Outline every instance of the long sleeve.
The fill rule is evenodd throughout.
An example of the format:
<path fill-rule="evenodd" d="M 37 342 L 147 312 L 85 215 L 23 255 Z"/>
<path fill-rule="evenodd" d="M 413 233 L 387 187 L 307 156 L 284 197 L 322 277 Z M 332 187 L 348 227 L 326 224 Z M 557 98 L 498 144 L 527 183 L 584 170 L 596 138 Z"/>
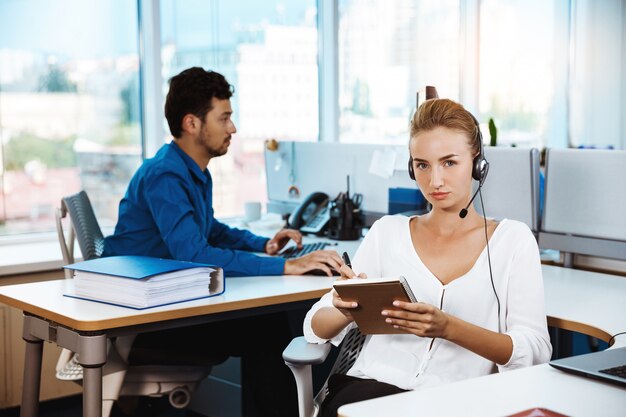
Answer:
<path fill-rule="evenodd" d="M 524 236 L 520 236 L 518 247 L 513 252 L 508 285 L 506 309 L 505 333 L 511 337 L 513 342 L 513 351 L 510 360 L 505 364 L 497 367 L 502 371 L 524 367 L 548 362 L 551 356 L 552 350 L 547 330 L 542 273 L 538 247 L 529 229 L 524 228 Z"/>
<path fill-rule="evenodd" d="M 269 238 L 256 235 L 248 231 L 230 227 L 213 218 L 213 223 L 210 235 L 208 239 L 209 244 L 214 245 L 218 244 L 225 248 L 259 252 L 265 252 L 265 246 Z"/>
<path fill-rule="evenodd" d="M 259 256 L 249 251 L 263 252 L 267 239 L 248 232 L 228 227 L 215 219 L 212 203 L 212 179 L 208 170 L 201 168 L 173 142 L 162 147 L 153 158 L 146 160 L 131 179 L 125 196 L 120 203 L 118 220 L 114 234 L 105 239 L 103 256 L 128 255 L 139 255 L 166 258 L 218 265 L 223 267 L 226 276 L 278 275 L 283 274 L 285 260 L 277 257 Z"/>
<path fill-rule="evenodd" d="M 216 222 L 216 232 L 210 234 L 210 241 L 204 238 L 202 227 L 203 222 L 190 200 L 186 191 L 186 180 L 169 171 L 145 182 L 144 197 L 161 236 L 171 255 L 174 259 L 219 265 L 224 269 L 226 276 L 277 275 L 283 274 L 285 259 L 260 256 L 237 249 L 263 250 L 266 238 L 258 238 L 248 232 L 238 231 Z M 213 246 L 217 242 L 226 248 Z"/>
<path fill-rule="evenodd" d="M 447 284 L 443 285 L 421 260 L 412 243 L 409 218 L 401 216 L 385 216 L 376 222 L 367 235 L 353 260 L 355 272 L 365 272 L 369 277 L 404 275 L 420 302 L 439 305 L 445 290 L 443 310 L 466 321 L 493 331 L 498 331 L 497 304 L 492 290 L 491 271 L 501 304 L 500 327 L 513 340 L 513 353 L 508 363 L 501 366 L 465 348 L 445 340 L 414 336 L 409 334 L 370 335 L 348 375 L 390 383 L 404 389 L 417 389 L 489 374 L 497 370 L 502 371 L 547 362 L 552 354 L 547 330 L 540 260 L 536 241 L 527 226 L 520 222 L 503 219 L 490 239 L 491 261 L 484 250 L 468 273 Z M 331 297 L 327 294 L 309 311 L 305 325 L 305 336 L 309 342 L 324 344 L 325 340 L 314 335 L 310 326 L 310 319 L 317 309 L 331 304 Z M 330 341 L 337 345 L 344 337 L 345 329 Z"/>
<path fill-rule="evenodd" d="M 357 250 L 352 263 L 353 270 L 357 275 L 363 271 L 369 276 L 378 276 L 380 273 L 380 257 L 377 253 L 378 243 L 378 233 L 380 228 L 376 222 L 372 227 L 365 237 Z M 305 317 L 303 325 L 303 331 L 305 339 L 310 343 L 315 343 L 322 344 L 330 341 L 333 345 L 338 346 L 346 335 L 355 325 L 354 323 L 349 324 L 338 334 L 330 340 L 320 338 L 313 332 L 311 324 L 312 319 L 316 312 L 322 308 L 327 307 L 332 307 L 332 291 L 327 293 L 315 304 L 314 304 Z"/>

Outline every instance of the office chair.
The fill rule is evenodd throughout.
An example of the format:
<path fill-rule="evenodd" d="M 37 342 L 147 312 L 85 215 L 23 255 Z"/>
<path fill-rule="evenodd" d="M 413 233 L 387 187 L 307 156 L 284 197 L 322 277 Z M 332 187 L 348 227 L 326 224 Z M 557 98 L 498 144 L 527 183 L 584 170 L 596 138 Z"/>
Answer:
<path fill-rule="evenodd" d="M 184 408 L 189 404 L 192 392 L 202 380 L 208 376 L 213 365 L 223 362 L 227 358 L 204 358 L 184 351 L 184 346 L 173 356 L 171 352 L 161 351 L 157 348 L 132 349 L 135 335 L 109 339 L 107 361 L 103 370 L 103 396 L 102 413 L 103 417 L 109 416 L 114 402 L 121 396 L 168 396 L 170 404 L 176 408 Z M 61 207 L 56 210 L 56 226 L 64 263 L 69 264 L 74 263 L 74 240 L 77 240 L 84 260 L 94 259 L 101 256 L 104 248 L 104 238 L 89 199 L 85 191 L 61 199 Z M 78 382 L 82 381 L 82 368 L 73 352 L 63 349 L 56 366 L 56 377 L 61 380 L 72 380 Z M 69 215 L 69 230 L 66 235 L 63 229 L 63 219 Z M 72 279 L 72 272 L 66 269 L 65 274 L 66 279 Z"/>
<path fill-rule="evenodd" d="M 314 344 L 306 342 L 305 338 L 301 336 L 293 339 L 283 352 L 283 359 L 294 375 L 296 381 L 298 397 L 299 417 L 316 417 L 319 413 L 320 406 L 328 393 L 328 377 L 321 389 L 313 399 L 313 393 L 311 365 L 323 363 L 331 350 L 330 343 L 322 344 Z M 363 347 L 366 337 L 355 327 L 349 331 L 342 342 L 339 353 L 329 375 L 346 373 L 354 363 Z"/>

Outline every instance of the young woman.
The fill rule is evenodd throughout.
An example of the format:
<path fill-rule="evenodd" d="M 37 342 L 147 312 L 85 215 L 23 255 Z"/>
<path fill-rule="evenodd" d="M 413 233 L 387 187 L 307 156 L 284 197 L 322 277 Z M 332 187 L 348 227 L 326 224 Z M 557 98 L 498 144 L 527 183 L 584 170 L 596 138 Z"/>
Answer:
<path fill-rule="evenodd" d="M 413 217 L 385 216 L 374 224 L 364 239 L 352 262 L 353 270 L 343 265 L 341 279 L 353 278 L 356 270 L 361 278 L 405 276 L 419 303 L 394 302 L 396 309 L 381 312 L 390 326 L 403 329 L 406 334 L 368 336 L 362 351 L 346 376 L 333 375 L 329 382 L 329 393 L 322 407 L 322 416 L 336 416 L 337 409 L 343 404 L 547 362 L 552 350 L 547 329 L 539 251 L 533 235 L 524 223 L 506 219 L 498 222 L 480 216 L 469 203 L 472 195 L 472 180 L 484 181 L 488 165 L 483 157 L 480 130 L 474 117 L 459 104 L 447 99 L 432 99 L 422 104 L 410 122 L 410 174 L 433 208 L 428 214 Z M 350 311 L 357 303 L 341 300 L 333 289 L 308 311 L 303 331 L 309 342 L 339 344 L 349 329 L 354 326 Z M 465 216 L 459 215 L 467 207 Z"/>

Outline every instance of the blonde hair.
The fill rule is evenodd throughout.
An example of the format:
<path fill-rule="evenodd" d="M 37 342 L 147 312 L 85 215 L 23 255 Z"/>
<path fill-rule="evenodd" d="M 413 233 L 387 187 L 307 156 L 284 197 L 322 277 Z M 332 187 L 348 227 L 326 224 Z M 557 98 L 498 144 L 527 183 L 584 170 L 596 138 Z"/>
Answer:
<path fill-rule="evenodd" d="M 410 123 L 410 137 L 411 139 L 423 131 L 429 131 L 439 127 L 445 127 L 466 134 L 473 155 L 477 155 L 480 151 L 481 145 L 479 141 L 479 128 L 476 119 L 460 104 L 448 99 L 430 99 L 421 104 L 413 116 Z"/>

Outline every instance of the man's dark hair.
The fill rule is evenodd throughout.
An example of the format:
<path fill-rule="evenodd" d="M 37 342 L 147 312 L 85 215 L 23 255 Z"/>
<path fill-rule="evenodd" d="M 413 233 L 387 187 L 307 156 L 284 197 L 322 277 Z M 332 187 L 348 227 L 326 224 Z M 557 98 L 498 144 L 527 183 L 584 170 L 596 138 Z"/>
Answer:
<path fill-rule="evenodd" d="M 211 101 L 213 97 L 221 100 L 228 99 L 233 95 L 234 89 L 226 80 L 224 76 L 214 71 L 207 71 L 199 67 L 193 67 L 183 71 L 169 80 L 170 87 L 167 95 L 164 109 L 166 118 L 172 135 L 178 139 L 182 133 L 182 120 L 185 115 L 192 114 L 203 120 L 206 114 L 212 109 L 211 105 Z"/>

